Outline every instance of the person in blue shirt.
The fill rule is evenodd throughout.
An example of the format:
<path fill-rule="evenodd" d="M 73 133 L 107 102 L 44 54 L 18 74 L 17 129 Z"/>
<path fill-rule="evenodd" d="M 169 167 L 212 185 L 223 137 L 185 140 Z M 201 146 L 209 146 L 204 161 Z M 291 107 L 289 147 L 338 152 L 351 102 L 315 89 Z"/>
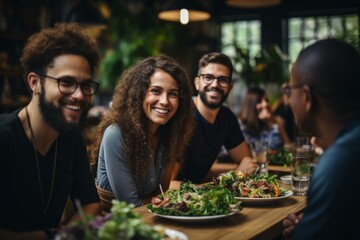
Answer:
<path fill-rule="evenodd" d="M 291 77 L 289 85 L 282 90 L 288 97 L 295 116 L 296 122 L 301 131 L 309 133 L 316 137 L 324 151 L 320 157 L 314 170 L 307 195 L 307 205 L 301 215 L 290 215 L 282 222 L 285 228 L 283 232 L 284 236 L 289 239 L 359 239 L 358 221 L 348 216 L 352 213 L 355 217 L 360 214 L 360 205 L 354 199 L 359 188 L 360 178 L 360 103 L 359 99 L 360 93 L 360 54 L 350 45 L 337 39 L 324 39 L 316 42 L 301 51 L 291 70 Z"/>
<path fill-rule="evenodd" d="M 194 113 L 197 125 L 193 136 L 187 149 L 186 156 L 183 166 L 177 178 L 178 181 L 190 180 L 194 183 L 202 183 L 211 179 L 212 176 L 209 176 L 210 170 L 217 158 L 222 146 L 225 146 L 231 159 L 235 162 L 239 164 L 234 170 L 249 173 L 255 172 L 257 168 L 256 161 L 250 157 L 251 153 L 240 129 L 236 115 L 227 107 L 223 105 L 229 94 L 233 86 L 232 76 L 233 68 L 231 61 L 228 56 L 218 52 L 214 52 L 203 55 L 199 61 L 198 70 L 198 74 L 194 80 L 195 87 L 199 94 L 192 99 L 195 106 Z M 233 170 L 229 168 L 225 170 Z"/>

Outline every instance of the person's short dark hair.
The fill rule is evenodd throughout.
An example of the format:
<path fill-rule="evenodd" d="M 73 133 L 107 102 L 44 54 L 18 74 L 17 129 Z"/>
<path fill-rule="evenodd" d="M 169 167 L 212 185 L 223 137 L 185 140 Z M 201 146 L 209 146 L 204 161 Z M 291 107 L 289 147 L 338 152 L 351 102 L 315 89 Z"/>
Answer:
<path fill-rule="evenodd" d="M 230 72 L 230 79 L 232 76 L 233 70 L 233 66 L 231 60 L 227 55 L 217 52 L 210 52 L 212 53 L 208 53 L 202 56 L 199 61 L 198 68 L 199 73 L 200 73 L 200 69 L 206 67 L 208 64 L 213 63 L 221 64 L 229 68 Z"/>
<path fill-rule="evenodd" d="M 298 82 L 309 85 L 313 93 L 325 101 L 335 113 L 347 115 L 359 111 L 360 107 L 360 56 L 356 49 L 347 43 L 336 39 L 320 40 L 304 49 L 300 53 L 294 65 L 293 73 Z"/>
<path fill-rule="evenodd" d="M 54 58 L 62 54 L 74 54 L 84 56 L 89 62 L 92 74 L 94 74 L 95 70 L 98 66 L 100 57 L 99 56 L 97 45 L 94 39 L 90 38 L 76 23 L 56 23 L 53 27 L 47 28 L 30 36 L 25 45 L 20 61 L 23 68 L 25 80 L 30 72 L 45 72 L 46 68 L 52 64 Z"/>

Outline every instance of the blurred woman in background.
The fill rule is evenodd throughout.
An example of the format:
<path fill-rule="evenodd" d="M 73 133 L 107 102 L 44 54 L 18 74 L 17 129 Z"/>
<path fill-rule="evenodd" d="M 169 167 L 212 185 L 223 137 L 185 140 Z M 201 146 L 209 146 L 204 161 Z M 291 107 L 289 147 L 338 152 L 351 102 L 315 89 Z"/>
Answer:
<path fill-rule="evenodd" d="M 264 90 L 258 87 L 253 87 L 248 90 L 246 95 L 242 103 L 238 116 L 241 128 L 245 137 L 246 141 L 249 143 L 255 140 L 264 140 L 268 141 L 270 149 L 282 149 L 285 145 L 292 144 L 286 132 L 284 122 L 280 117 L 274 116 L 271 110 L 266 94 Z"/>

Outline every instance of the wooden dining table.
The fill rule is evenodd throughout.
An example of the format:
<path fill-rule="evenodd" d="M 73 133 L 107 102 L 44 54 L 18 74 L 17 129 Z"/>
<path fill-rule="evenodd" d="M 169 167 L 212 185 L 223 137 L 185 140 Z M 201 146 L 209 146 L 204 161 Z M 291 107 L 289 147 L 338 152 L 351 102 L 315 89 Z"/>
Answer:
<path fill-rule="evenodd" d="M 235 163 L 223 163 L 217 162 L 215 163 L 214 163 L 211 169 L 211 170 L 214 174 L 215 175 L 234 169 L 239 165 Z M 281 176 L 290 174 L 290 167 L 288 166 L 269 165 L 268 165 L 268 167 L 269 173 L 274 174 L 275 174 L 279 177 Z"/>
<path fill-rule="evenodd" d="M 189 240 L 199 240 L 203 239 L 210 240 L 229 240 L 234 239 L 238 240 L 243 239 L 260 239 L 264 240 L 269 239 L 275 239 L 281 235 L 283 230 L 282 221 L 289 213 L 298 213 L 302 211 L 306 205 L 306 196 L 295 196 L 293 195 L 270 203 L 254 204 L 255 203 L 249 204 L 242 203 L 243 208 L 239 213 L 221 218 L 199 222 L 185 222 L 161 217 L 149 212 L 146 206 L 135 208 L 134 211 L 140 213 L 144 222 L 145 222 L 151 225 L 161 225 L 167 228 L 179 231 L 187 235 Z"/>

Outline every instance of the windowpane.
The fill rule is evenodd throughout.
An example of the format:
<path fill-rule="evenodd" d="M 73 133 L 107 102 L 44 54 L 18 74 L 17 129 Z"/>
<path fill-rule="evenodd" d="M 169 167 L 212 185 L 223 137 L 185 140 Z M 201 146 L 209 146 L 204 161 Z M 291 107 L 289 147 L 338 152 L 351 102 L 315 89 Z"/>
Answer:
<path fill-rule="evenodd" d="M 341 18 L 342 17 L 337 16 L 333 16 L 331 17 L 330 18 L 330 22 L 332 27 L 330 31 L 330 36 L 334 37 L 338 37 L 340 38 L 344 36 L 344 32 L 342 27 Z"/>
<path fill-rule="evenodd" d="M 301 22 L 300 18 L 292 18 L 291 20 L 290 18 L 289 25 L 289 38 L 300 38 L 300 28 Z"/>
<path fill-rule="evenodd" d="M 234 60 L 236 56 L 236 47 L 249 52 L 250 60 L 254 65 L 254 57 L 260 52 L 261 48 L 261 22 L 258 20 L 254 20 L 250 21 L 244 21 L 228 22 L 222 23 L 221 30 L 222 34 L 221 39 L 221 51 L 226 54 Z M 237 71 L 241 71 L 242 66 L 239 62 L 233 61 Z"/>
<path fill-rule="evenodd" d="M 234 38 L 233 33 L 233 24 L 231 23 L 224 23 L 221 29 L 221 36 L 224 36 L 221 38 L 222 42 L 222 46 L 226 46 L 227 45 L 232 44 L 232 39 Z"/>
<path fill-rule="evenodd" d="M 251 35 L 251 40 L 254 42 L 258 42 L 261 36 L 261 32 L 260 29 L 261 31 L 260 27 L 261 29 L 260 22 L 258 21 L 253 21 L 250 23 Z"/>
<path fill-rule="evenodd" d="M 246 24 L 242 22 L 237 22 L 236 26 L 235 24 L 236 32 L 236 42 L 241 43 L 242 43 L 246 42 L 247 36 L 248 38 L 247 28 Z"/>
<path fill-rule="evenodd" d="M 359 47 L 359 16 L 355 14 L 349 15 L 339 15 L 299 18 L 288 18 L 288 30 L 289 34 L 288 39 L 288 50 L 290 62 L 290 66 L 294 62 L 298 54 L 302 48 L 307 46 L 311 44 L 317 40 L 330 37 L 335 37 L 342 40 L 346 41 L 358 49 Z M 302 21 L 304 21 L 304 27 L 302 30 Z"/>
<path fill-rule="evenodd" d="M 292 64 L 294 62 L 298 54 L 301 50 L 303 47 L 303 42 L 297 39 L 293 39 L 295 40 L 289 40 L 289 58 Z"/>
<path fill-rule="evenodd" d="M 315 38 L 316 24 L 315 19 L 313 17 L 309 17 L 304 19 L 304 35 L 305 39 L 311 39 Z"/>
<path fill-rule="evenodd" d="M 358 16 L 356 15 L 351 15 L 346 18 L 346 34 L 349 35 L 357 35 L 358 37 L 358 31 L 359 27 Z"/>
<path fill-rule="evenodd" d="M 320 39 L 321 39 L 325 38 L 329 36 L 329 30 L 328 26 L 327 19 L 326 17 L 319 17 L 318 19 L 317 17 L 318 25 L 317 38 Z"/>

